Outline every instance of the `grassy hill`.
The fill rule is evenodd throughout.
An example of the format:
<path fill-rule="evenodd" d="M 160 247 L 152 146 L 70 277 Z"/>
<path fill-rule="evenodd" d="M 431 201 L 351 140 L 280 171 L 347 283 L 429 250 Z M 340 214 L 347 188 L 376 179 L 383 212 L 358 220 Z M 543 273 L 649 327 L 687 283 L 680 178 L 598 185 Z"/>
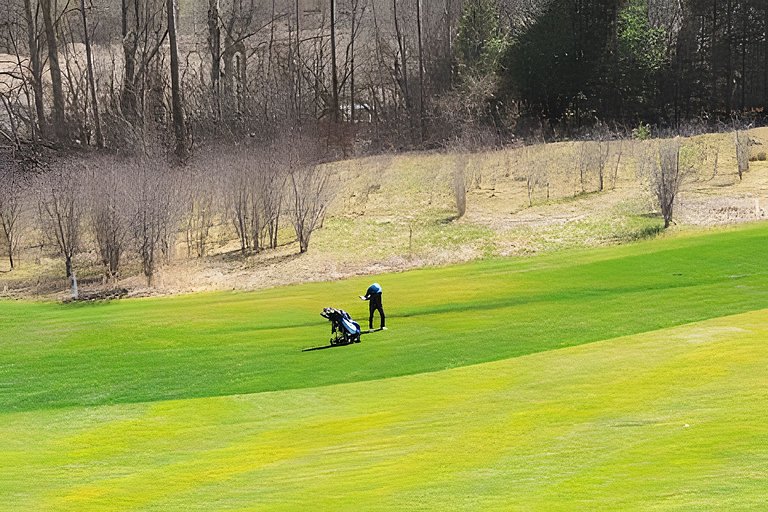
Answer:
<path fill-rule="evenodd" d="M 449 503 L 452 510 L 759 510 L 765 502 L 765 479 L 768 474 L 768 401 L 765 382 L 768 311 L 756 312 L 492 363 L 406 377 L 279 392 L 98 407 L 76 407 L 0 415 L 0 510 L 165 510 L 441 510 Z M 314 355 L 311 364 L 324 365 Z"/>
<path fill-rule="evenodd" d="M 391 331 L 366 335 L 361 346 L 306 353 L 302 349 L 326 345 L 329 326 L 318 314 L 326 304 L 348 309 L 357 320 L 367 320 L 366 305 L 356 297 L 365 290 L 370 278 L 280 288 L 256 293 L 221 293 L 79 305 L 17 302 L 3 303 L 0 319 L 0 382 L 0 412 L 77 405 L 95 405 L 258 392 L 334 384 L 440 370 L 617 337 L 757 309 L 768 308 L 768 278 L 763 261 L 768 248 L 768 224 L 759 224 L 744 228 L 588 251 L 574 251 L 524 260 L 501 259 L 376 277 L 384 286 Z"/>
<path fill-rule="evenodd" d="M 768 223 L 684 234 L 615 247 L 559 252 L 526 259 L 499 259 L 334 282 L 299 285 L 248 293 L 215 293 L 85 304 L 0 301 L 0 510 L 104 511 L 109 510 L 437 510 L 449 505 L 456 510 L 756 510 L 765 502 L 764 480 L 768 475 L 768 443 L 766 379 L 768 320 Z M 330 325 L 317 314 L 324 305 L 341 306 L 363 321 L 366 305 L 355 298 L 374 277 L 384 285 L 389 331 L 365 335 L 361 344 L 325 350 Z"/>

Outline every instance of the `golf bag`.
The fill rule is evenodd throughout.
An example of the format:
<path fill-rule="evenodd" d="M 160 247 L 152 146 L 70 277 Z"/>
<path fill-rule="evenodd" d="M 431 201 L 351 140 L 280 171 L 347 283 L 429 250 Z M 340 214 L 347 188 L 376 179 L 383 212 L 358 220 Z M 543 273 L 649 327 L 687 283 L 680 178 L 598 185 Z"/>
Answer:
<path fill-rule="evenodd" d="M 329 307 L 325 307 L 320 315 L 331 322 L 331 332 L 330 345 L 340 345 L 354 343 L 360 343 L 361 329 L 359 324 L 353 320 L 347 312 Z"/>

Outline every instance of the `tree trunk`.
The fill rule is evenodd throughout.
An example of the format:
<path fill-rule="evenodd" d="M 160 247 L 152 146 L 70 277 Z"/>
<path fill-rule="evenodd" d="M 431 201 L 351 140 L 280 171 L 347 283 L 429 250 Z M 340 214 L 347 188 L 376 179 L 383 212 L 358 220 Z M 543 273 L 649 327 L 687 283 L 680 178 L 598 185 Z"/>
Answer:
<path fill-rule="evenodd" d="M 763 24 L 766 35 L 763 39 L 763 104 L 768 106 L 768 4 L 766 2 L 764 14 Z"/>
<path fill-rule="evenodd" d="M 168 29 L 170 48 L 171 81 L 172 97 L 172 120 L 174 129 L 175 141 L 175 153 L 178 159 L 182 161 L 188 157 L 186 130 L 180 87 L 176 24 L 176 17 L 175 0 L 166 0 L 167 7 Z"/>
<path fill-rule="evenodd" d="M 452 0 L 445 0 L 445 13 L 447 21 L 446 23 L 447 33 L 447 39 L 448 45 L 449 55 L 453 55 L 453 17 Z"/>
<path fill-rule="evenodd" d="M 71 298 L 75 300 L 79 299 L 79 293 L 77 280 L 76 276 L 74 272 L 73 271 L 70 278 L 71 292 Z"/>
<path fill-rule="evenodd" d="M 265 121 L 270 118 L 272 91 L 273 82 L 272 81 L 272 68 L 274 52 L 275 32 L 276 6 L 276 0 L 271 0 L 270 34 L 268 46 L 267 69 L 265 80 L 268 88 L 265 95 L 264 108 L 264 115 Z"/>
<path fill-rule="evenodd" d="M 104 142 L 102 134 L 98 102 L 97 99 L 94 74 L 92 53 L 85 6 L 85 0 L 80 0 L 80 8 L 82 16 L 84 35 L 84 42 L 86 51 L 87 67 L 87 75 L 92 105 L 92 109 L 94 121 L 94 127 L 97 147 L 104 148 Z"/>
<path fill-rule="evenodd" d="M 41 62 L 37 36 L 37 28 L 31 5 L 31 0 L 24 0 L 25 16 L 29 49 L 31 70 L 32 74 L 32 85 L 34 93 L 35 110 L 38 122 L 38 128 L 43 138 L 48 137 L 48 128 L 45 115 L 43 85 L 43 71 Z"/>
<path fill-rule="evenodd" d="M 54 131 L 58 140 L 63 141 L 67 135 L 65 116 L 65 107 L 62 82 L 62 77 L 58 57 L 58 49 L 55 24 L 53 20 L 55 15 L 52 11 L 53 8 L 51 0 L 40 0 L 40 7 L 42 11 L 46 41 L 48 52 L 48 57 L 53 95 L 53 115 Z"/>
<path fill-rule="evenodd" d="M 274 221 L 274 225 L 272 234 L 271 239 L 271 248 L 275 250 L 278 246 L 279 220 L 280 222 L 281 209 L 282 208 L 278 207 Z"/>
<path fill-rule="evenodd" d="M 137 37 L 135 33 L 128 30 L 128 19 L 129 3 L 131 0 L 121 0 L 121 29 L 124 63 L 123 84 L 120 101 L 122 113 L 129 120 L 134 121 L 138 116 L 138 101 L 135 80 Z M 138 17 L 138 0 L 132 0 L 136 17 Z"/>
<path fill-rule="evenodd" d="M 221 66 L 221 31 L 219 19 L 219 0 L 209 0 L 208 20 L 209 42 L 211 61 L 211 83 L 212 103 L 214 111 L 214 119 L 220 119 L 221 115 L 221 93 L 220 88 Z"/>
<path fill-rule="evenodd" d="M 732 0 L 728 0 L 726 12 L 726 44 L 727 48 L 726 67 L 726 114 L 730 115 L 732 109 L 733 89 L 733 65 L 732 38 L 733 34 L 732 27 L 733 23 L 732 18 Z"/>
<path fill-rule="evenodd" d="M 72 277 L 73 270 L 72 269 L 72 260 L 70 255 L 65 255 L 65 270 L 67 279 L 71 279 Z"/>
<path fill-rule="evenodd" d="M 331 50 L 332 84 L 332 119 L 334 123 L 338 123 L 339 119 L 339 93 L 337 68 L 336 45 L 336 21 L 335 16 L 336 4 L 335 0 L 330 0 L 330 25 Z"/>
<path fill-rule="evenodd" d="M 718 0 L 713 0 L 712 9 L 712 13 L 711 48 L 711 53 L 710 57 L 711 61 L 710 65 L 711 79 L 711 84 L 710 109 L 717 110 L 718 108 L 718 104 L 717 69 L 718 60 L 717 55 L 717 35 L 718 13 Z"/>
<path fill-rule="evenodd" d="M 742 12 L 741 47 L 741 74 L 740 107 L 742 112 L 744 112 L 746 108 L 746 96 L 747 74 L 746 60 L 747 48 L 747 15 Z"/>
<path fill-rule="evenodd" d="M 424 67 L 423 54 L 422 31 L 422 17 L 421 0 L 416 0 L 417 8 L 417 25 L 418 37 L 419 59 L 419 115 L 420 137 L 420 141 L 423 145 L 425 138 L 425 121 L 424 98 Z"/>
<path fill-rule="evenodd" d="M 2 224 L 4 234 L 6 238 L 7 243 L 9 266 L 10 264 L 10 270 L 14 270 L 14 260 L 13 256 L 14 250 L 14 237 L 12 225 L 13 224 L 9 222 L 7 225 L 4 221 Z M 0 220 L 4 220 L 1 217 Z"/>
<path fill-rule="evenodd" d="M 295 0 L 296 30 L 295 40 L 296 48 L 296 82 L 297 80 L 296 91 L 297 117 L 297 123 L 301 126 L 302 106 L 302 75 L 301 68 L 302 70 L 301 50 L 300 46 L 301 40 L 300 36 L 301 28 L 301 15 L 300 11 L 299 0 Z"/>
<path fill-rule="evenodd" d="M 393 12 L 395 32 L 397 40 L 400 57 L 401 67 L 401 76 L 399 79 L 400 84 L 399 84 L 404 96 L 406 110 L 410 113 L 411 107 L 411 101 L 408 82 L 407 61 L 407 57 L 405 51 L 404 37 L 400 28 L 397 9 L 398 0 L 393 0 Z"/>
<path fill-rule="evenodd" d="M 355 49 L 356 29 L 357 31 L 356 22 L 357 22 L 356 17 L 358 4 L 358 0 L 353 0 L 351 16 L 351 28 L 350 51 L 350 121 L 354 124 L 356 120 L 355 93 Z"/>

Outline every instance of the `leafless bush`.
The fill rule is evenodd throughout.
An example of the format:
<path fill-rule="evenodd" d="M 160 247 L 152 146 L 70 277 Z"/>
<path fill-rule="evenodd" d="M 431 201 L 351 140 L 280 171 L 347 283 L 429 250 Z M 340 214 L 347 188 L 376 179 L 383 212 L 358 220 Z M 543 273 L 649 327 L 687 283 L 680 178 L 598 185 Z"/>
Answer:
<path fill-rule="evenodd" d="M 708 160 L 711 153 L 711 157 L 712 173 L 711 179 L 713 179 L 717 176 L 718 172 L 719 154 L 719 149 L 716 145 L 712 147 L 711 152 L 708 152 Z"/>
<path fill-rule="evenodd" d="M 142 270 L 147 280 L 148 285 L 152 285 L 159 261 L 164 253 L 169 259 L 175 233 L 177 210 L 178 212 L 175 182 L 178 171 L 164 167 L 146 158 L 134 162 L 133 186 L 129 195 L 130 205 L 130 224 L 135 248 L 142 265 Z"/>
<path fill-rule="evenodd" d="M 590 141 L 583 141 L 578 143 L 577 156 L 576 163 L 579 175 L 580 193 L 584 194 L 588 192 L 588 181 L 590 181 L 590 176 L 594 175 L 597 179 L 597 185 L 596 190 L 602 192 L 605 187 L 607 168 L 610 154 L 611 142 L 606 135 L 600 135 L 596 140 Z"/>
<path fill-rule="evenodd" d="M 602 192 L 605 187 L 606 169 L 610 153 L 611 143 L 609 139 L 604 136 L 595 141 L 595 161 L 594 163 L 596 168 L 598 179 L 598 191 Z"/>
<path fill-rule="evenodd" d="M 717 144 L 705 139 L 687 139 L 681 148 L 680 164 L 683 169 L 691 172 L 692 177 L 697 180 L 705 181 L 709 181 L 715 178 L 718 173 L 719 157 L 719 149 Z"/>
<path fill-rule="evenodd" d="M 736 131 L 734 135 L 734 139 L 737 162 L 737 172 L 740 180 L 743 180 L 743 174 L 749 170 L 750 150 L 750 138 L 746 132 Z"/>
<path fill-rule="evenodd" d="M 466 172 L 468 164 L 468 152 L 470 149 L 470 143 L 465 139 L 461 138 L 457 138 L 448 146 L 449 156 L 453 161 L 452 184 L 452 189 L 456 206 L 456 219 L 460 218 L 464 216 L 466 212 L 467 202 L 467 179 Z"/>
<path fill-rule="evenodd" d="M 128 164 L 121 164 L 111 159 L 99 159 L 92 164 L 88 172 L 88 191 L 90 202 L 90 226 L 93 232 L 106 280 L 116 280 L 119 276 L 121 260 L 127 245 L 129 230 L 129 213 L 128 191 L 132 186 Z"/>
<path fill-rule="evenodd" d="M 617 185 L 619 171 L 622 160 L 624 148 L 624 139 L 620 139 L 613 144 L 618 144 L 618 148 L 616 150 L 616 159 L 611 179 L 611 185 L 612 189 L 615 189 Z"/>
<path fill-rule="evenodd" d="M 579 175 L 580 193 L 584 194 L 586 191 L 586 182 L 587 176 L 590 170 L 591 159 L 589 142 L 579 142 L 577 148 L 577 156 L 576 163 Z"/>
<path fill-rule="evenodd" d="M 549 190 L 550 187 L 546 164 L 541 161 L 541 155 L 536 155 L 531 148 L 527 147 L 524 150 L 522 163 L 524 175 L 526 182 L 526 186 L 529 206 L 533 206 L 537 190 L 546 189 L 546 197 L 548 200 L 550 195 Z"/>
<path fill-rule="evenodd" d="M 283 205 L 285 187 L 291 155 L 283 151 L 279 145 L 272 145 L 266 148 L 253 148 L 242 150 L 226 158 L 226 166 L 228 170 L 224 191 L 227 215 L 232 223 L 239 239 L 242 253 L 248 250 L 258 251 L 265 248 L 276 248 L 278 244 L 278 234 Z"/>
<path fill-rule="evenodd" d="M 679 139 L 660 141 L 655 155 L 649 155 L 647 162 L 647 167 L 649 174 L 649 183 L 652 194 L 660 210 L 664 220 L 664 227 L 668 229 L 673 219 L 673 211 L 684 175 L 681 165 L 680 158 L 681 143 Z"/>
<path fill-rule="evenodd" d="M 233 154 L 225 176 L 224 193 L 227 215 L 232 224 L 239 239 L 242 253 L 245 253 L 251 246 L 251 197 L 250 176 L 249 172 L 250 162 L 248 155 L 240 152 Z"/>
<path fill-rule="evenodd" d="M 20 222 L 24 205 L 23 198 L 26 191 L 26 184 L 17 166 L 11 163 L 0 168 L 0 224 L 2 239 L 6 249 L 11 271 L 15 268 L 14 256 L 18 248 L 21 237 L 21 227 Z"/>
<path fill-rule="evenodd" d="M 291 207 L 289 212 L 300 246 L 300 253 L 307 252 L 311 236 L 322 219 L 333 196 L 329 171 L 326 167 L 312 163 L 305 158 L 297 157 L 289 172 L 289 182 Z"/>
<path fill-rule="evenodd" d="M 457 214 L 457 218 L 460 218 L 464 216 L 466 212 L 467 200 L 467 188 L 465 172 L 467 165 L 467 154 L 456 154 L 454 157 L 453 182 L 453 191 L 456 204 Z"/>
<path fill-rule="evenodd" d="M 278 143 L 268 150 L 269 159 L 261 160 L 268 165 L 262 165 L 255 181 L 255 192 L 254 197 L 258 198 L 263 216 L 261 231 L 261 237 L 260 246 L 275 249 L 278 244 L 278 234 L 287 177 L 291 166 L 299 162 L 291 162 L 292 151 Z"/>
<path fill-rule="evenodd" d="M 78 298 L 77 278 L 73 266 L 73 259 L 80 246 L 82 234 L 82 222 L 85 211 L 84 184 L 84 170 L 80 165 L 72 164 L 66 164 L 46 172 L 40 176 L 36 185 L 38 196 L 38 204 L 41 223 L 45 237 L 58 249 L 59 254 L 64 257 L 66 276 L 70 283 L 72 298 Z"/>
<path fill-rule="evenodd" d="M 207 253 L 210 236 L 210 231 L 214 224 L 217 189 L 213 168 L 205 166 L 188 167 L 182 176 L 181 188 L 182 192 L 183 224 L 188 257 L 195 256 L 202 259 Z"/>

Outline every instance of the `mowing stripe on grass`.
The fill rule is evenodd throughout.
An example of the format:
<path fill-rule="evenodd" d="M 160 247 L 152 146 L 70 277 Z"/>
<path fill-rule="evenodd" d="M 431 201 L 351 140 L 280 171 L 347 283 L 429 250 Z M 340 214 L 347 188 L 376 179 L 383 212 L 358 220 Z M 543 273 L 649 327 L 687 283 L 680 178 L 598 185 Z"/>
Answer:
<path fill-rule="evenodd" d="M 765 503 L 768 465 L 768 393 L 768 311 L 760 311 L 655 332 L 458 369 L 385 380 L 252 395 L 0 414 L 0 510 L 96 511 L 311 510 L 668 510 L 760 510 Z"/>
<path fill-rule="evenodd" d="M 384 285 L 385 307 L 390 318 L 390 331 L 365 336 L 361 345 L 302 353 L 302 349 L 326 345 L 330 325 L 318 316 L 323 305 L 342 307 L 365 324 L 368 306 L 355 297 L 366 289 L 369 279 L 292 286 L 255 293 L 223 293 L 78 305 L 13 302 L 0 303 L 0 411 L 17 411 L 66 406 L 138 402 L 300 388 L 433 371 L 538 352 L 768 307 L 768 275 L 764 255 L 768 253 L 768 224 L 590 251 L 577 251 L 538 258 L 498 260 L 375 277 Z"/>

